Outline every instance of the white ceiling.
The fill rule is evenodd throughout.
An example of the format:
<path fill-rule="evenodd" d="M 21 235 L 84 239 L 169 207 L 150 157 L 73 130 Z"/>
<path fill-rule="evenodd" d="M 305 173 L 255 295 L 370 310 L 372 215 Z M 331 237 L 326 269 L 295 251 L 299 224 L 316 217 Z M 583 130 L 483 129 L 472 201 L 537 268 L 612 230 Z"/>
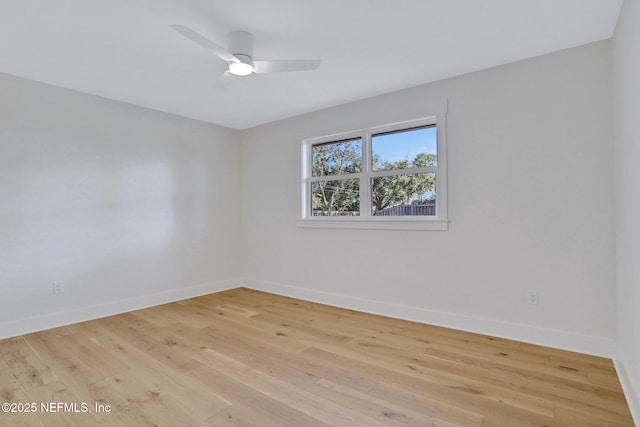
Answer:
<path fill-rule="evenodd" d="M 224 0 L 0 0 L 0 71 L 43 82 L 238 129 L 242 129 L 316 110 L 611 37 L 624 0 Z M 226 86 L 220 85 L 219 77 L 227 67 L 224 62 L 171 29 L 170 24 L 185 24 L 223 46 L 227 32 L 244 29 L 255 35 L 255 57 L 259 59 L 321 59 L 322 63 L 317 71 L 257 75 L 236 79 Z"/>

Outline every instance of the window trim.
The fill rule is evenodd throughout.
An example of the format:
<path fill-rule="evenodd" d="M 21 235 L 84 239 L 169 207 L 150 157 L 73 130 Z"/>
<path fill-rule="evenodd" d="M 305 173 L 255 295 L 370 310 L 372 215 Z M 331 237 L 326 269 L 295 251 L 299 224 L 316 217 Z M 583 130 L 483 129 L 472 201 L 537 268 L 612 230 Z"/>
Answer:
<path fill-rule="evenodd" d="M 447 175 L 446 113 L 439 113 L 433 116 L 363 129 L 302 140 L 301 161 L 301 186 L 301 217 L 297 222 L 297 227 L 310 228 L 382 229 L 413 230 L 448 230 Z M 407 175 L 416 173 L 436 173 L 436 216 L 397 217 L 389 216 L 381 217 L 373 216 L 370 208 L 371 204 L 370 184 L 365 185 L 365 181 L 379 176 Z M 384 133 L 401 131 L 431 125 L 437 126 L 437 162 L 435 166 L 397 170 L 373 170 L 371 163 L 372 143 L 372 136 Z M 310 190 L 312 182 L 329 180 L 360 179 L 360 217 L 331 217 L 311 216 Z M 346 140 L 362 138 L 362 171 L 358 173 L 312 177 L 312 146 Z"/>

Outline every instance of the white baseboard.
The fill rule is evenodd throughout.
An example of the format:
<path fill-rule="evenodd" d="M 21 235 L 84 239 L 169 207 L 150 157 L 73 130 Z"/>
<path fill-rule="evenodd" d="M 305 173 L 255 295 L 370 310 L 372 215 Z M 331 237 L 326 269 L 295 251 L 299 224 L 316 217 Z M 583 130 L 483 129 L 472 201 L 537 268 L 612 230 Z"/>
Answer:
<path fill-rule="evenodd" d="M 0 323 L 0 339 L 8 338 L 30 333 L 90 320 L 136 310 L 221 291 L 237 287 L 239 279 L 227 279 L 184 288 L 173 289 L 152 294 L 142 295 L 116 301 L 86 306 L 70 310 L 17 319 Z"/>
<path fill-rule="evenodd" d="M 254 279 L 244 279 L 244 285 L 254 289 L 325 304 L 397 318 L 509 339 L 613 359 L 615 355 L 615 340 L 610 338 L 578 334 L 566 331 L 538 327 L 486 318 L 474 317 L 456 313 L 445 312 L 373 300 L 341 294 L 325 292 Z"/>
<path fill-rule="evenodd" d="M 614 361 L 615 368 L 621 383 L 623 390 L 635 424 L 640 426 L 640 383 L 635 386 L 629 371 L 628 366 L 622 359 L 616 358 Z"/>

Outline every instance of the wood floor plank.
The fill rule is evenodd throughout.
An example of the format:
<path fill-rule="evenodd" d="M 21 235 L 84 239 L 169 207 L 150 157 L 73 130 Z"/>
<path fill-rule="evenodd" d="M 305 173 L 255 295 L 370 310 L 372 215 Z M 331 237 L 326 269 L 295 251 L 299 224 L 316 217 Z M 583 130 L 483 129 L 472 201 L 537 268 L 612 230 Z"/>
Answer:
<path fill-rule="evenodd" d="M 200 426 L 207 426 L 206 421 L 199 417 L 179 402 L 172 396 L 171 391 L 164 391 L 147 379 L 145 372 L 135 371 L 128 371 L 93 384 L 92 393 L 96 400 L 109 403 L 117 414 L 130 425 L 173 426 L 181 425 Z"/>
<path fill-rule="evenodd" d="M 238 362 L 215 351 L 206 348 L 195 358 L 205 365 L 219 372 L 223 372 L 232 379 L 265 395 L 314 418 L 330 425 L 342 425 L 346 426 L 361 425 L 367 425 L 373 427 L 382 427 L 386 424 L 379 422 L 365 414 L 344 406 L 331 400 L 324 399 L 305 390 L 292 386 L 288 383 L 259 370 Z"/>
<path fill-rule="evenodd" d="M 454 371 L 464 378 L 475 378 L 485 384 L 502 385 L 509 390 L 510 398 L 523 393 L 548 401 L 555 400 L 579 399 L 596 407 L 603 405 L 610 407 L 617 407 L 622 410 L 626 410 L 626 403 L 620 400 L 621 392 L 610 392 L 609 388 L 586 384 L 586 378 L 570 376 L 566 378 L 563 373 L 551 368 L 546 369 L 535 364 L 531 365 L 536 369 L 500 359 L 496 361 L 479 356 L 474 352 L 466 353 L 458 351 L 445 353 L 440 351 L 436 353 L 437 357 L 429 357 L 433 355 L 430 347 L 422 356 L 410 357 L 396 347 L 382 346 L 378 340 L 375 346 L 376 352 L 367 352 L 367 357 L 378 358 L 381 362 L 395 360 L 399 362 L 398 367 L 407 367 L 416 371 L 423 369 L 434 371 L 436 375 L 440 372 Z M 362 344 L 358 341 L 352 341 L 347 345 L 352 346 Z M 552 412 L 552 405 L 547 405 L 547 412 Z"/>
<path fill-rule="evenodd" d="M 325 427 L 330 425 L 310 416 L 251 387 L 237 381 L 223 373 L 207 366 L 201 366 L 190 373 L 194 379 L 222 392 L 225 398 L 232 402 L 232 406 L 208 420 L 214 425 L 237 425 L 274 427 L 287 426 L 296 426 Z"/>
<path fill-rule="evenodd" d="M 190 378 L 174 370 L 168 369 L 161 363 L 146 353 L 136 348 L 106 328 L 96 330 L 100 335 L 94 338 L 99 341 L 104 350 L 111 353 L 122 361 L 126 361 L 131 367 L 144 374 L 148 382 L 163 392 L 169 392 L 178 401 L 192 412 L 204 419 L 209 418 L 229 407 L 231 404 L 214 391 L 199 383 L 190 380 Z"/>
<path fill-rule="evenodd" d="M 426 425 L 441 426 L 480 427 L 484 418 L 481 415 L 463 411 L 443 404 L 431 406 L 429 411 L 425 411 L 425 407 L 413 408 L 405 406 L 394 400 L 377 398 L 367 393 L 363 393 L 353 389 L 339 385 L 324 379 L 320 379 L 306 389 L 327 399 L 335 401 L 377 418 L 386 424 L 396 426 L 422 426 Z"/>
<path fill-rule="evenodd" d="M 0 341 L 0 399 L 4 402 L 59 402 L 109 405 L 109 412 L 0 413 L 0 426 L 121 426 L 144 425 L 171 426 L 311 426 L 380 427 L 384 426 L 497 427 L 634 426 L 612 360 L 519 342 L 337 308 L 244 288 L 240 288 Z"/>
<path fill-rule="evenodd" d="M 32 349 L 23 336 L 9 339 L 3 341 L 3 344 L 0 348 L 0 352 L 8 368 L 14 377 L 22 384 L 42 385 L 58 380 L 52 373 L 50 368 Z"/>

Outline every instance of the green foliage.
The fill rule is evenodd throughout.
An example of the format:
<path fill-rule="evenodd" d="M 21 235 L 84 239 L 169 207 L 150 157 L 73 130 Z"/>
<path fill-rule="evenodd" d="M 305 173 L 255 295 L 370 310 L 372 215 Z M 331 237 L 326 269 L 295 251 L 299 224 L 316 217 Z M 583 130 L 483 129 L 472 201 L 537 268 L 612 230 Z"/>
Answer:
<path fill-rule="evenodd" d="M 341 212 L 359 212 L 359 180 L 355 179 L 322 181 L 312 183 L 313 207 L 313 211 L 320 211 L 322 216 L 327 216 L 334 215 Z"/>
<path fill-rule="evenodd" d="M 362 160 L 361 153 L 361 146 L 362 144 L 360 139 L 313 146 L 312 153 L 312 176 L 324 176 L 355 173 L 360 172 Z"/>
<path fill-rule="evenodd" d="M 357 139 L 334 143 L 314 146 L 312 150 L 312 176 L 324 176 L 357 173 L 361 171 L 362 164 L 361 151 L 361 140 Z M 347 179 L 345 180 L 338 180 L 314 182 L 312 186 L 312 205 L 314 211 L 320 211 L 323 216 L 331 215 L 337 212 L 359 212 L 359 183 L 357 179 Z"/>
<path fill-rule="evenodd" d="M 414 160 L 413 163 L 416 167 L 420 167 L 435 166 L 436 164 L 436 155 L 432 154 L 423 153 L 419 153 Z"/>

